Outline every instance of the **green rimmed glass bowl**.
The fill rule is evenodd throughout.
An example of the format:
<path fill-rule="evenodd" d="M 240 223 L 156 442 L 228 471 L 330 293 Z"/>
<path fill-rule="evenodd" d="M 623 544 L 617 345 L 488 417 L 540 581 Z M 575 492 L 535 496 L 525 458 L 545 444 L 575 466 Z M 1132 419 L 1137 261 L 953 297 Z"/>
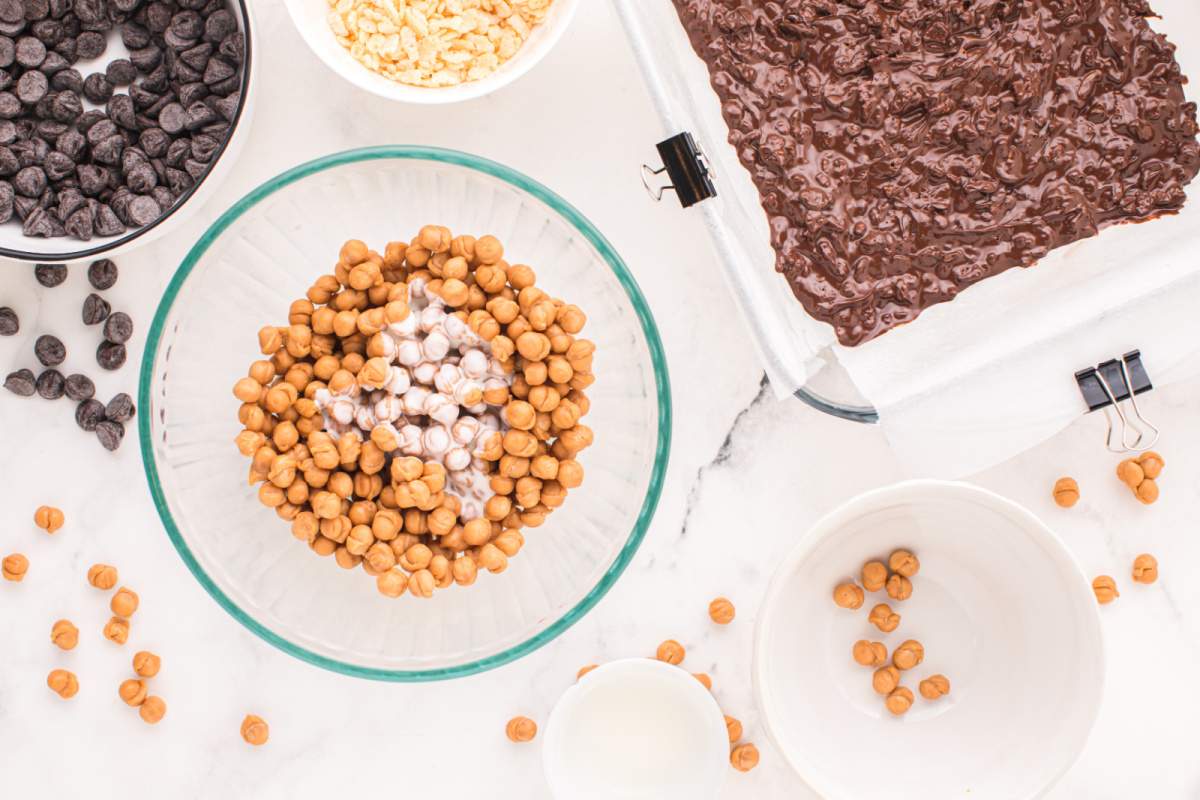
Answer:
<path fill-rule="evenodd" d="M 625 264 L 596 228 L 562 198 L 520 173 L 476 156 L 434 148 L 380 147 L 335 154 L 294 168 L 253 191 L 221 217 L 186 256 L 157 310 L 141 367 L 139 431 L 146 472 L 154 501 L 172 542 L 198 581 L 233 617 L 274 646 L 313 664 L 345 674 L 382 680 L 423 681 L 465 676 L 498 666 L 537 650 L 582 617 L 616 582 L 645 536 L 661 492 L 671 434 L 669 383 L 661 342 L 648 306 Z M 291 300 L 302 296 L 316 276 L 330 271 L 342 241 L 358 237 L 379 248 L 389 240 L 410 237 L 426 223 L 445 224 L 457 233 L 494 234 L 505 244 L 507 259 L 535 266 L 542 289 L 583 307 L 589 318 L 585 334 L 597 344 L 588 424 L 595 432 L 595 444 L 579 456 L 587 479 L 541 527 L 526 530 L 526 545 L 503 574 L 481 574 L 475 585 L 438 591 L 431 600 L 384 598 L 361 570 L 346 571 L 315 555 L 290 535 L 289 526 L 261 504 L 246 480 L 248 464 L 232 444 L 239 427 L 231 387 L 258 355 L 256 331 L 265 324 L 284 324 Z"/>

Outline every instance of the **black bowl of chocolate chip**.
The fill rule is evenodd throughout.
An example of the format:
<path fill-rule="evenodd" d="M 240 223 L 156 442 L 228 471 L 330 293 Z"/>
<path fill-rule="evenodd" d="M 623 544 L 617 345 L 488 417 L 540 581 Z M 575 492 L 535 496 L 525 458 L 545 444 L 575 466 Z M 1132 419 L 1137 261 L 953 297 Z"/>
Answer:
<path fill-rule="evenodd" d="M 201 204 L 228 171 L 246 134 L 253 55 L 250 0 L 0 0 L 0 257 L 37 262 L 75 261 L 110 255 L 156 238 Z"/>

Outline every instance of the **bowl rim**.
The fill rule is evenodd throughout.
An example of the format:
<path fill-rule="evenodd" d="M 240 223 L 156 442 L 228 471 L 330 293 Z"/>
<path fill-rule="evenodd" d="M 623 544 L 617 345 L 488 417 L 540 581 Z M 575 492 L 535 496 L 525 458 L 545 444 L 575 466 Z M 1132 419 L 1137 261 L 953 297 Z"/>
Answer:
<path fill-rule="evenodd" d="M 172 205 L 168 211 L 149 224 L 132 230 L 106 243 L 82 248 L 71 252 L 49 253 L 0 246 L 0 256 L 23 262 L 52 263 L 63 263 L 92 259 L 131 244 L 169 220 L 189 202 L 214 171 L 233 140 L 248 104 L 251 74 L 253 67 L 253 15 L 248 0 L 232 0 L 240 9 L 245 41 L 239 102 L 227 134 L 199 177 Z M 68 237 L 44 239 L 29 237 L 36 241 L 54 242 Z"/>
<path fill-rule="evenodd" d="M 447 87 L 425 87 L 394 81 L 372 72 L 352 58 L 353 66 L 329 57 L 317 46 L 316 37 L 331 32 L 326 25 L 322 34 L 303 24 L 298 7 L 299 3 L 313 0 L 284 0 L 290 19 L 312 54 L 331 71 L 353 86 L 389 101 L 418 105 L 446 105 L 481 98 L 512 84 L 532 70 L 557 44 L 571 23 L 580 4 L 579 0 L 554 0 L 565 7 L 555 25 L 546 31 L 546 35 L 531 52 L 526 52 L 523 59 L 520 54 L 529 47 L 526 39 L 520 50 L 497 70 L 482 78 Z M 359 76 L 373 76 L 381 78 L 382 82 L 364 79 Z"/>
<path fill-rule="evenodd" d="M 765 641 L 773 612 L 788 576 L 809 556 L 817 546 L 865 508 L 894 497 L 924 498 L 946 494 L 979 502 L 991 509 L 1009 514 L 1036 537 L 1058 568 L 1068 575 L 1074 575 L 1087 612 L 1082 624 L 1085 637 L 1093 645 L 1090 662 L 1095 666 L 1094 680 L 1089 688 L 1090 698 L 1081 721 L 1083 725 L 1077 741 L 1072 742 L 1068 755 L 1044 785 L 1026 798 L 1040 797 L 1057 783 L 1078 760 L 1086 746 L 1098 718 L 1106 680 L 1107 665 L 1099 607 L 1092 596 L 1090 581 L 1077 558 L 1053 529 L 1028 508 L 993 491 L 969 482 L 931 479 L 912 479 L 869 490 L 842 502 L 808 526 L 804 534 L 781 559 L 765 590 L 755 624 L 751 674 L 756 705 L 761 710 L 763 725 L 772 744 L 804 784 L 823 797 L 843 797 L 842 787 L 830 783 L 830 779 L 818 773 L 814 764 L 782 746 L 767 699 Z"/>
<path fill-rule="evenodd" d="M 555 639 L 591 610 L 616 582 L 632 560 L 645 537 L 661 497 L 672 439 L 672 406 L 669 376 L 663 346 L 651 311 L 633 275 L 612 245 L 587 218 L 553 191 L 521 173 L 489 159 L 453 150 L 424 146 L 390 145 L 341 151 L 303 163 L 272 178 L 247 194 L 214 222 L 189 251 L 166 288 L 149 329 L 139 375 L 139 440 L 143 465 L 155 507 L 174 547 L 198 582 L 233 618 L 271 645 L 307 663 L 344 675 L 393 682 L 421 682 L 463 677 L 494 669 L 531 653 Z M 354 163 L 393 159 L 441 163 L 464 167 L 497 178 L 541 201 L 562 217 L 594 247 L 613 272 L 631 302 L 647 342 L 656 383 L 658 433 L 654 463 L 642 505 L 628 539 L 596 585 L 583 598 L 545 629 L 502 652 L 463 664 L 424 670 L 398 670 L 359 666 L 322 655 L 283 638 L 247 614 L 220 589 L 201 566 L 180 533 L 164 495 L 157 468 L 151 434 L 151 382 L 167 318 L 183 285 L 203 256 L 233 222 L 264 199 L 291 184 L 318 173 Z"/>

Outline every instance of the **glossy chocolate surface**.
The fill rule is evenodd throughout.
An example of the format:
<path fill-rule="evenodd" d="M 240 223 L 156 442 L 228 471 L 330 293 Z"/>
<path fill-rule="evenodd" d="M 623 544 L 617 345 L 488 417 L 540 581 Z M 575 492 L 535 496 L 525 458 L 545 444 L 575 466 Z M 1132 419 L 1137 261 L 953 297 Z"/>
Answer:
<path fill-rule="evenodd" d="M 1014 266 L 1030 266 L 1052 249 L 1095 234 L 1107 225 L 1151 219 L 1184 206 L 1184 188 L 1200 170 L 1195 104 L 1185 100 L 1183 77 L 1168 38 L 1151 30 L 1145 18 L 1153 13 L 1144 0 L 673 0 L 697 54 L 707 63 L 738 158 L 751 173 L 768 216 L 778 267 L 809 314 L 834 326 L 842 344 L 857 345 L 916 318 L 924 308 L 953 299 L 964 288 Z"/>

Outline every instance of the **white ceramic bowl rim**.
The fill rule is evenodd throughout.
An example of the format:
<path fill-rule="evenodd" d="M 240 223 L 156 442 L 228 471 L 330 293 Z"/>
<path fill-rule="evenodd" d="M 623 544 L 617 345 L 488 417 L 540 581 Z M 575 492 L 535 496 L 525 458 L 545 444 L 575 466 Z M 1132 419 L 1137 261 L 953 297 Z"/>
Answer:
<path fill-rule="evenodd" d="M 891 498 L 951 492 L 971 499 L 991 509 L 1009 514 L 1023 524 L 1026 529 L 1040 537 L 1043 551 L 1063 573 L 1076 575 L 1080 586 L 1088 586 L 1090 582 L 1079 563 L 1053 530 L 1028 509 L 992 491 L 965 482 L 919 479 L 894 484 L 865 492 L 847 501 L 816 521 L 778 566 L 766 590 L 755 630 L 753 680 L 756 703 L 762 712 L 764 725 L 777 751 L 782 753 L 795 772 L 815 791 L 827 795 L 835 788 L 822 779 L 816 766 L 783 746 L 772 728 L 769 701 L 765 696 L 767 662 L 763 649 L 771 614 L 767 613 L 776 603 L 790 576 L 801 563 L 808 558 L 825 538 L 859 516 L 863 509 L 885 503 Z M 1094 610 L 1082 620 L 1084 638 L 1096 643 L 1093 661 L 1096 676 L 1091 688 L 1092 702 L 1087 704 L 1083 717 L 1084 723 L 1068 757 L 1042 790 L 1047 791 L 1065 774 L 1079 757 L 1098 716 L 1105 678 L 1105 663 L 1099 612 L 1093 599 L 1088 606 Z"/>
<path fill-rule="evenodd" d="M 198 179 L 178 198 L 167 212 L 151 223 L 100 244 L 65 253 L 18 249 L 0 246 L 0 257 L 28 262 L 59 263 L 88 260 L 131 244 L 166 222 L 184 207 L 205 182 L 225 153 L 241 120 L 248 101 L 253 58 L 253 37 L 250 28 L 252 18 L 249 7 L 249 0 L 231 0 L 240 7 L 245 45 L 240 91 L 240 101 L 228 131 Z M 61 242 L 66 236 L 53 239 L 29 239 L 35 242 Z"/>
<path fill-rule="evenodd" d="M 560 39 L 574 16 L 579 0 L 554 0 L 563 7 L 561 11 L 553 10 L 557 17 L 544 23 L 534 30 L 515 55 L 490 74 L 481 79 L 447 87 L 424 87 L 400 83 L 373 72 L 358 62 L 337 42 L 325 21 L 325 13 L 320 16 L 321 24 L 315 27 L 307 23 L 299 4 L 305 2 L 319 2 L 326 6 L 326 0 L 287 0 L 289 15 L 307 45 L 326 66 L 348 82 L 378 96 L 394 101 L 420 104 L 441 105 L 479 98 L 510 84 L 524 75 L 542 60 Z M 331 57 L 329 48 L 317 37 L 327 37 L 339 51 Z"/>
<path fill-rule="evenodd" d="M 670 450 L 672 427 L 672 408 L 669 377 L 663 345 L 648 305 L 635 279 L 615 249 L 581 213 L 554 192 L 530 178 L 497 162 L 457 151 L 439 148 L 410 146 L 378 146 L 335 153 L 294 167 L 257 187 L 224 213 L 195 244 L 169 282 L 150 327 L 140 369 L 138 429 L 143 464 L 154 503 L 167 533 L 183 561 L 202 586 L 232 617 L 270 644 L 306 662 L 342 674 L 378 680 L 402 682 L 434 681 L 466 676 L 492 669 L 527 655 L 554 639 L 585 615 L 608 592 L 632 560 L 648 530 L 662 492 Z M 154 369 L 168 318 L 179 292 L 206 252 L 241 215 L 275 192 L 314 174 L 347 164 L 390 159 L 440 162 L 478 171 L 504 181 L 542 202 L 572 225 L 597 251 L 625 291 L 645 338 L 656 381 L 657 431 L 654 463 L 643 500 L 629 537 L 598 583 L 575 605 L 545 629 L 517 645 L 496 654 L 464 664 L 425 670 L 396 670 L 368 667 L 336 660 L 300 646 L 279 635 L 247 614 L 220 589 L 199 563 L 183 537 L 168 504 L 158 472 L 151 429 L 154 405 L 151 398 Z"/>

